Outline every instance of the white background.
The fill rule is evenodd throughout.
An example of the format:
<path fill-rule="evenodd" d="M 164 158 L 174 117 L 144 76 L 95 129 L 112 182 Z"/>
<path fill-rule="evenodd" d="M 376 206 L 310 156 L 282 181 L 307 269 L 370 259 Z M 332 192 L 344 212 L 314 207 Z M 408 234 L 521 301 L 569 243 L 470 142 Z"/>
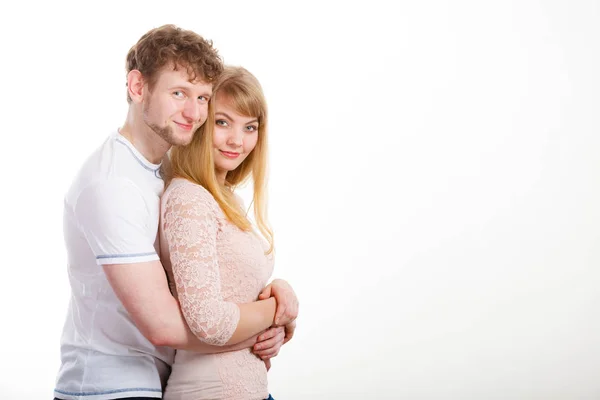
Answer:
<path fill-rule="evenodd" d="M 269 387 L 276 399 L 600 399 L 600 231 L 600 133 L 600 1 L 451 1 L 357 2 L 162 1 L 107 2 L 5 2 L 0 8 L 3 172 L 2 189 L 2 289 L 0 293 L 0 396 L 4 399 L 50 399 L 59 363 L 59 340 L 69 295 L 62 231 L 62 198 L 83 159 L 124 121 L 126 110 L 124 60 L 129 47 L 148 29 L 171 22 L 211 38 L 227 63 L 245 66 L 262 81 L 271 111 L 271 220 L 276 231 L 277 259 L 275 276 L 290 280 L 302 300 L 297 336 L 273 362 Z"/>

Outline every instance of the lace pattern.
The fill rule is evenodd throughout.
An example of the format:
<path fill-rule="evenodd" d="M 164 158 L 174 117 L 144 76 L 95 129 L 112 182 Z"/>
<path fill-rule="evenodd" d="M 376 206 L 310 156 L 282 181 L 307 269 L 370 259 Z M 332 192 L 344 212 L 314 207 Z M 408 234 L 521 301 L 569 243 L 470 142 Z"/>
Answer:
<path fill-rule="evenodd" d="M 228 221 L 213 197 L 202 187 L 182 179 L 174 179 L 163 195 L 162 225 L 163 235 L 168 246 L 163 246 L 170 254 L 170 263 L 164 264 L 175 283 L 175 291 L 189 326 L 196 335 L 207 343 L 221 345 L 226 343 L 236 329 L 239 318 L 239 309 L 236 304 L 254 301 L 267 283 L 273 271 L 273 256 L 264 254 L 269 245 L 255 232 L 244 232 Z M 164 398 L 177 399 L 262 399 L 268 397 L 267 382 L 267 373 L 264 363 L 248 349 L 239 351 L 209 355 L 198 355 L 186 351 L 186 357 L 175 358 L 179 368 L 174 368 Z M 221 387 L 215 387 L 213 379 L 208 383 L 208 371 L 200 372 L 191 365 L 199 361 L 198 356 L 207 361 L 209 356 L 214 359 L 214 372 Z M 179 386 L 178 382 L 194 382 L 193 394 L 189 387 Z"/>
<path fill-rule="evenodd" d="M 192 332 L 207 343 L 213 345 L 224 345 L 232 336 L 239 320 L 239 308 L 235 303 L 224 301 L 221 292 L 221 280 L 216 245 L 219 228 L 214 201 L 202 187 L 185 185 L 174 188 L 167 200 L 164 211 L 164 230 L 168 245 L 176 291 L 184 316 Z"/>

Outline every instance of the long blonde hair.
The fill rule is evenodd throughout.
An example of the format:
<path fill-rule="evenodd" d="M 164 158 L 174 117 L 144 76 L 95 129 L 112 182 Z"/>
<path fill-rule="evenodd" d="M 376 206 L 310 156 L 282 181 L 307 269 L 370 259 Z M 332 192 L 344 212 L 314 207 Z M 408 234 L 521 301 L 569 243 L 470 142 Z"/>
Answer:
<path fill-rule="evenodd" d="M 213 98 L 226 97 L 239 115 L 258 118 L 258 138 L 255 148 L 236 169 L 227 173 L 224 186 L 217 181 L 213 153 L 213 135 L 215 123 L 214 111 L 214 100 L 210 101 L 207 121 L 195 134 L 189 145 L 172 147 L 170 155 L 170 172 L 173 177 L 179 177 L 201 185 L 211 193 L 229 220 L 243 231 L 252 231 L 252 224 L 236 199 L 233 190 L 248 180 L 252 175 L 253 189 L 253 208 L 256 225 L 269 244 L 268 254 L 274 250 L 273 232 L 268 222 L 267 215 L 267 105 L 260 83 L 252 74 L 242 67 L 227 66 L 213 89 Z"/>

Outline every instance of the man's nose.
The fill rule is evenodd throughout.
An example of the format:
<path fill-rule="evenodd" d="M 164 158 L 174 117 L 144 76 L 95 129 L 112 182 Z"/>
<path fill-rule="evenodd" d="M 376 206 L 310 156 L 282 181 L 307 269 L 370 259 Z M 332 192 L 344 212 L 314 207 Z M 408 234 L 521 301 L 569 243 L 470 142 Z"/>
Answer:
<path fill-rule="evenodd" d="M 191 121 L 196 122 L 200 119 L 200 114 L 201 107 L 195 99 L 190 99 L 186 101 L 183 112 L 183 116 L 187 119 Z"/>

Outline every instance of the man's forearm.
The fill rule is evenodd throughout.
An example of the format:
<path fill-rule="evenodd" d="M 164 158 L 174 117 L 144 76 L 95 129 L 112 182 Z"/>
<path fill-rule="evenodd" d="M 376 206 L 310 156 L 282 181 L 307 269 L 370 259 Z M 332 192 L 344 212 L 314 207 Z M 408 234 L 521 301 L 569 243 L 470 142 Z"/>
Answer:
<path fill-rule="evenodd" d="M 254 343 L 257 337 L 251 337 L 234 346 L 212 346 L 205 343 L 195 336 L 188 327 L 177 300 L 172 296 L 167 283 L 163 266 L 159 260 L 129 264 L 113 264 L 104 266 L 104 271 L 115 293 L 142 334 L 155 346 L 164 346 L 204 353 L 212 353 L 236 350 L 251 347 Z"/>

